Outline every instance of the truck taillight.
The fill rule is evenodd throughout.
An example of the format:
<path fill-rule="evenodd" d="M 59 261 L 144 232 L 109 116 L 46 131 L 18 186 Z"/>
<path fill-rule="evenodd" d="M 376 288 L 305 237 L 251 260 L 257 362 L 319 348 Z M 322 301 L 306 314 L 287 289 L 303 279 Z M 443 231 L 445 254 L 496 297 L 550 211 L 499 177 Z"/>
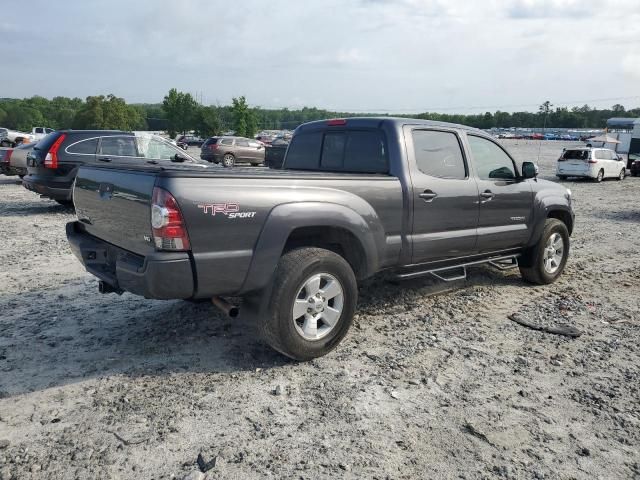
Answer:
<path fill-rule="evenodd" d="M 184 220 L 176 200 L 169 192 L 156 186 L 153 191 L 151 211 L 151 222 L 155 247 L 160 250 L 185 251 L 190 249 L 190 244 Z"/>
<path fill-rule="evenodd" d="M 57 153 L 61 145 L 66 137 L 66 134 L 61 134 L 51 147 L 45 157 L 44 163 L 44 167 L 54 169 L 58 168 L 58 158 Z"/>

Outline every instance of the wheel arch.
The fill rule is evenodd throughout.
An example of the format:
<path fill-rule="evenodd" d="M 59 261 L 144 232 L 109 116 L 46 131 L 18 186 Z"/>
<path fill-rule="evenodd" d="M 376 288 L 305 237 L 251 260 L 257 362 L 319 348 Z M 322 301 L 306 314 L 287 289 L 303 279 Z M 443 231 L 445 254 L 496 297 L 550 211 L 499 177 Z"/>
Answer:
<path fill-rule="evenodd" d="M 337 204 L 314 202 L 301 202 L 281 205 L 274 208 L 266 220 L 255 246 L 253 257 L 241 291 L 243 293 L 258 290 L 268 285 L 276 269 L 279 260 L 284 252 L 299 247 L 319 247 L 328 249 L 343 256 L 352 267 L 358 279 L 366 278 L 374 274 L 379 268 L 379 244 L 382 239 L 376 238 L 381 235 L 384 243 L 384 233 L 379 225 L 371 225 L 360 214 L 345 206 Z"/>

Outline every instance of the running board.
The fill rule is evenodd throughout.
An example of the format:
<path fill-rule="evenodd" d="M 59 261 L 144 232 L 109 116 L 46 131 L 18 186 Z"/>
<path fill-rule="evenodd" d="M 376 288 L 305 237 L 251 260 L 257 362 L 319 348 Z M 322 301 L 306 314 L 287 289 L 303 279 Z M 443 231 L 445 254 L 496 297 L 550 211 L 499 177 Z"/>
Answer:
<path fill-rule="evenodd" d="M 398 274 L 394 277 L 399 280 L 405 280 L 428 275 L 431 275 L 440 280 L 447 282 L 466 279 L 467 275 L 467 267 L 484 264 L 488 264 L 502 271 L 511 269 L 517 267 L 519 254 L 490 258 L 476 261 L 468 262 L 459 265 Z M 446 275 L 449 271 L 452 275 Z"/>

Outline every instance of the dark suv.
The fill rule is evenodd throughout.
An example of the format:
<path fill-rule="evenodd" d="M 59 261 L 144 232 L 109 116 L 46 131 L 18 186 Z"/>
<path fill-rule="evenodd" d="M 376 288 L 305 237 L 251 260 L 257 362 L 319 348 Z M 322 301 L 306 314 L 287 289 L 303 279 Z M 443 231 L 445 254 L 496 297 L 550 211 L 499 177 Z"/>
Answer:
<path fill-rule="evenodd" d="M 201 147 L 204 142 L 202 138 L 192 135 L 181 135 L 176 141 L 177 145 L 185 150 L 192 146 Z"/>
<path fill-rule="evenodd" d="M 37 143 L 27 157 L 27 166 L 28 174 L 23 180 L 24 187 L 41 195 L 52 199 L 62 204 L 72 204 L 72 186 L 79 167 L 85 164 L 123 164 L 138 163 L 187 162 L 201 164 L 202 162 L 193 158 L 161 137 L 149 134 L 120 131 L 90 130 L 62 130 L 49 134 Z"/>

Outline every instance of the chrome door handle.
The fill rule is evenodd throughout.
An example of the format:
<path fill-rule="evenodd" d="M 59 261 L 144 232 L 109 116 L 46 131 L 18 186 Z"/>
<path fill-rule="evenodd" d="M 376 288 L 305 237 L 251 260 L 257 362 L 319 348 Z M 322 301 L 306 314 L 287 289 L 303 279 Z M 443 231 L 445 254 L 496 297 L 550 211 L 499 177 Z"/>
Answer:
<path fill-rule="evenodd" d="M 437 197 L 437 193 L 430 191 L 432 190 L 427 190 L 422 193 L 418 194 L 420 195 L 418 196 L 427 202 L 430 202 Z"/>
<path fill-rule="evenodd" d="M 485 203 L 491 200 L 494 196 L 494 195 L 490 190 L 486 190 L 486 191 L 480 193 L 480 196 L 485 200 L 481 200 L 481 203 Z"/>

